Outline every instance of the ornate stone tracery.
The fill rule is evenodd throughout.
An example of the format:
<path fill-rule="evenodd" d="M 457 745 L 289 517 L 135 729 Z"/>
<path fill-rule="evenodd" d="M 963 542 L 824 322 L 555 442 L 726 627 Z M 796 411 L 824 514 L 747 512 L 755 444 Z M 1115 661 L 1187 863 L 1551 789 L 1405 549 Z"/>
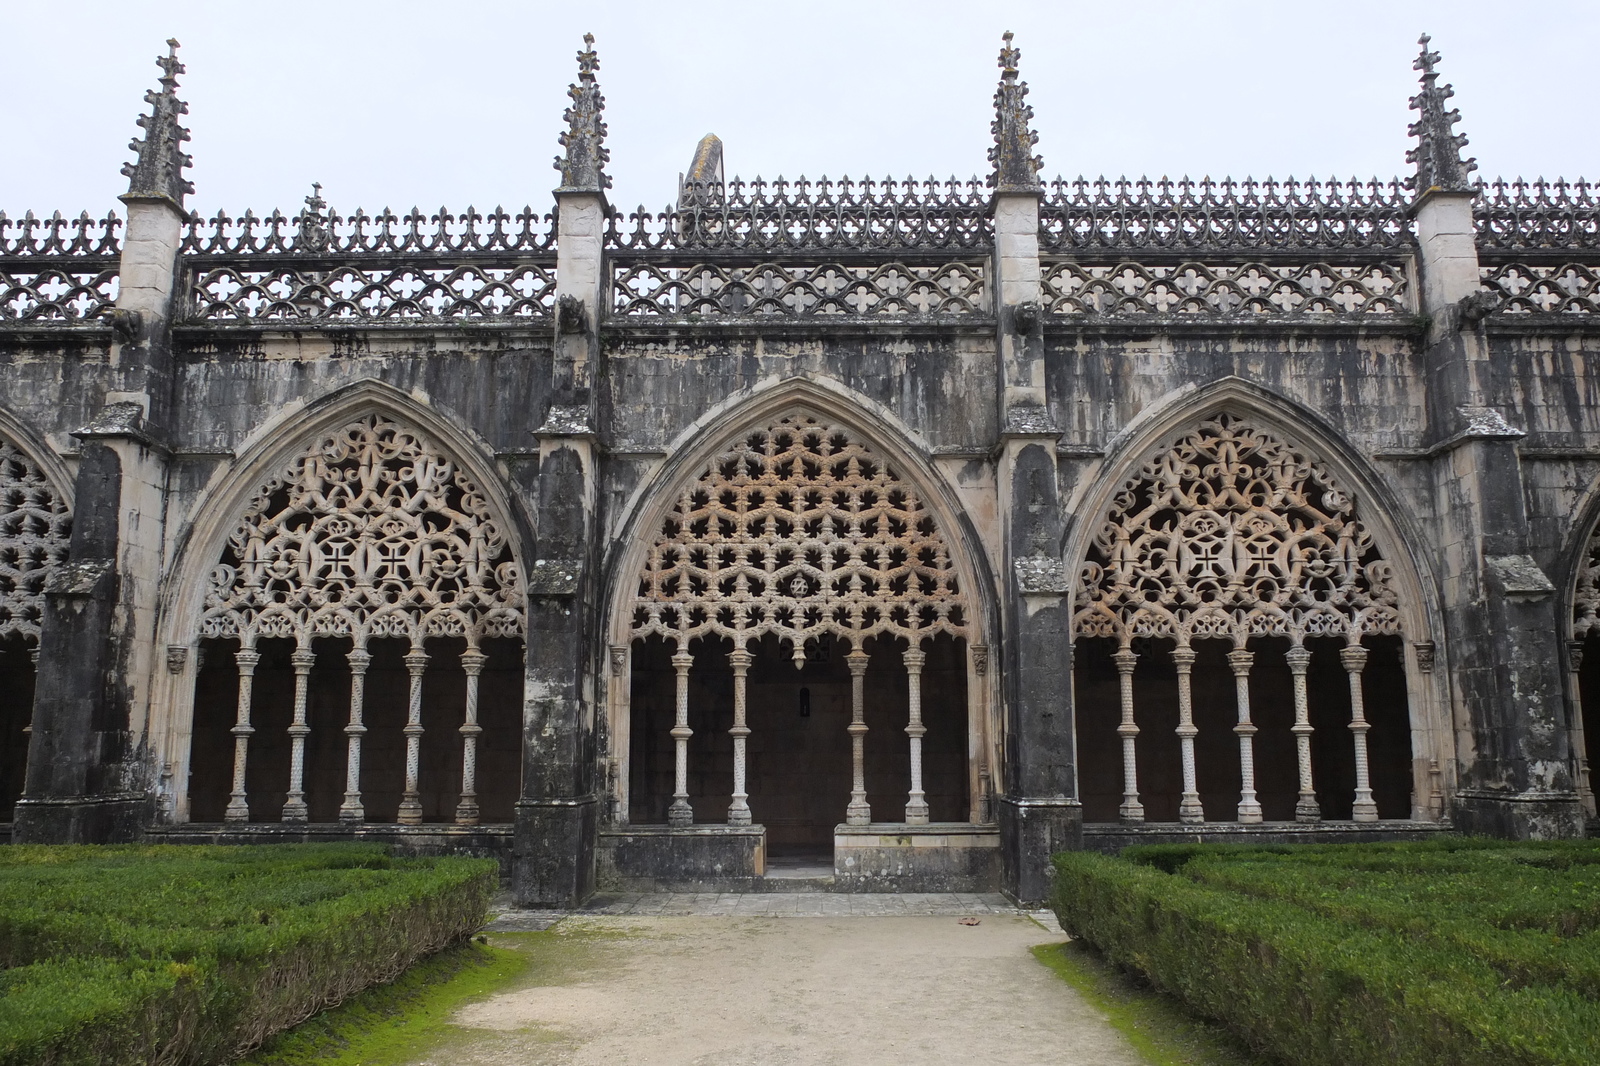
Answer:
<path fill-rule="evenodd" d="M 1083 567 L 1075 630 L 1078 636 L 1115 637 L 1124 644 L 1136 637 L 1171 637 L 1186 645 L 1192 638 L 1231 638 L 1240 643 L 1249 635 L 1395 634 L 1400 628 L 1394 575 L 1356 511 L 1355 502 L 1315 459 L 1244 418 L 1220 413 L 1176 441 L 1170 449 L 1144 463 L 1116 494 L 1105 523 L 1094 538 Z"/>
<path fill-rule="evenodd" d="M 202 636 L 240 638 L 249 646 L 259 637 L 353 637 L 359 647 L 370 637 L 401 637 L 418 644 L 427 636 L 459 636 L 474 644 L 484 637 L 520 637 L 525 629 L 520 583 L 508 538 L 477 485 L 431 441 L 378 415 L 367 415 L 330 434 L 259 488 L 227 543 L 208 590 Z"/>
<path fill-rule="evenodd" d="M 845 638 L 857 647 L 869 636 L 889 635 L 917 642 L 940 633 L 966 636 L 966 608 L 947 545 L 918 495 L 850 432 L 809 416 L 792 416 L 740 438 L 714 458 L 665 519 L 647 556 L 634 605 L 633 636 L 660 635 L 686 645 L 691 638 L 709 635 L 730 637 L 739 645 L 770 632 L 790 642 L 799 661 L 806 640 L 827 634 Z"/>
<path fill-rule="evenodd" d="M 40 633 L 43 582 L 50 569 L 67 561 L 71 524 L 71 510 L 36 462 L 6 439 L 0 437 L 0 640 L 18 635 L 37 644 Z"/>
<path fill-rule="evenodd" d="M 318 656 L 310 643 L 317 637 L 350 637 L 346 661 L 351 676 L 346 789 L 339 820 L 356 824 L 366 818 L 361 795 L 360 758 L 364 725 L 364 678 L 373 658 L 367 649 L 371 638 L 405 638 L 411 649 L 402 657 L 409 675 L 404 790 L 398 816 L 403 824 L 421 823 L 422 681 L 431 658 L 423 643 L 430 637 L 463 637 L 468 646 L 458 659 L 465 678 L 461 799 L 455 817 L 460 824 L 475 824 L 479 818 L 476 787 L 479 679 L 488 657 L 479 649 L 483 638 L 523 636 L 525 625 L 522 584 L 508 537 L 478 485 L 439 447 L 418 432 L 371 413 L 334 430 L 260 487 L 227 541 L 206 597 L 201 636 L 237 639 L 238 694 L 232 791 L 225 817 L 232 822 L 250 819 L 246 769 L 252 725 L 253 675 L 263 656 L 255 649 L 260 638 L 292 638 L 295 680 L 289 779 L 282 820 L 303 823 L 309 816 L 304 787 L 309 678 Z"/>
<path fill-rule="evenodd" d="M 1573 601 L 1573 639 L 1582 640 L 1600 626 L 1600 526 L 1591 532 L 1579 565 Z"/>
<path fill-rule="evenodd" d="M 1378 811 L 1371 786 L 1362 682 L 1369 651 L 1360 643 L 1365 634 L 1398 635 L 1400 626 L 1395 576 L 1357 512 L 1355 501 L 1316 459 L 1245 418 L 1221 412 L 1178 438 L 1169 448 L 1144 462 L 1117 492 L 1084 560 L 1074 624 L 1075 637 L 1114 638 L 1119 691 L 1124 797 L 1118 813 L 1126 823 L 1145 819 L 1139 795 L 1134 673 L 1139 654 L 1131 645 L 1136 638 L 1170 638 L 1175 644 L 1169 654 L 1177 675 L 1178 725 L 1182 788 L 1178 819 L 1191 824 L 1205 821 L 1196 762 L 1193 684 L 1197 639 L 1227 639 L 1235 646 L 1228 658 L 1235 682 L 1241 789 L 1237 820 L 1261 823 L 1265 814 L 1255 791 L 1254 738 L 1259 729 L 1251 719 L 1249 674 L 1261 652 L 1246 648 L 1251 636 L 1289 637 L 1284 659 L 1292 676 L 1298 782 L 1295 820 L 1312 824 L 1322 817 L 1313 776 L 1308 672 L 1314 654 L 1304 643 L 1309 636 L 1342 636 L 1347 643 L 1338 657 L 1349 678 L 1355 782 L 1352 816 L 1357 822 L 1377 821 Z"/>
<path fill-rule="evenodd" d="M 920 672 L 923 640 L 940 634 L 967 636 L 967 611 L 947 544 L 917 494 L 850 432 L 813 416 L 791 415 L 734 441 L 684 490 L 650 546 L 633 603 L 632 637 L 658 636 L 675 642 L 675 790 L 668 823 L 682 827 L 693 822 L 688 787 L 690 641 L 698 637 L 732 638 L 734 787 L 728 819 L 732 825 L 751 824 L 746 787 L 746 674 L 751 662 L 749 642 L 769 634 L 790 642 L 796 666 L 804 664 L 807 640 L 834 635 L 850 643 L 852 790 L 845 822 L 859 826 L 871 823 L 864 773 L 864 680 L 870 656 L 862 645 L 868 637 L 906 638 L 910 646 L 904 655 L 910 698 L 908 727 L 911 779 L 905 820 L 919 825 L 929 819 L 921 778 Z"/>

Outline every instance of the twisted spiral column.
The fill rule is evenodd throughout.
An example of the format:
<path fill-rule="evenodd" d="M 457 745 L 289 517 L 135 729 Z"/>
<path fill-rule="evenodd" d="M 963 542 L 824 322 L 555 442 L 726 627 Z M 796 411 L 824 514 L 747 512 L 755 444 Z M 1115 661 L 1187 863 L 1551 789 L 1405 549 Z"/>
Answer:
<path fill-rule="evenodd" d="M 668 823 L 673 826 L 683 827 L 693 824 L 693 811 L 689 801 L 688 784 L 688 742 L 693 733 L 688 723 L 688 694 L 689 672 L 694 659 L 685 646 L 680 643 L 678 651 L 670 658 L 676 671 L 676 695 L 675 724 L 670 732 L 675 744 L 675 785 L 674 798 L 668 812 Z"/>
<path fill-rule="evenodd" d="M 421 721 L 421 701 L 423 674 L 430 656 L 419 647 L 413 644 L 413 649 L 402 657 L 409 673 L 408 720 L 403 731 L 407 741 L 405 771 L 405 788 L 397 819 L 402 824 L 414 825 L 422 822 L 419 785 L 420 741 L 424 731 Z"/>
<path fill-rule="evenodd" d="M 303 785 L 305 746 L 306 738 L 311 731 L 307 721 L 307 703 L 309 674 L 315 662 L 315 655 L 308 647 L 300 646 L 292 653 L 291 658 L 295 679 L 293 718 L 287 730 L 291 740 L 291 755 L 289 785 L 281 819 L 286 822 L 305 822 L 308 818 L 308 809 L 304 797 Z"/>
<path fill-rule="evenodd" d="M 1239 741 L 1241 780 L 1241 792 L 1238 807 L 1238 822 L 1248 824 L 1263 822 L 1263 813 L 1256 793 L 1253 751 L 1253 737 L 1259 731 L 1251 720 L 1249 677 L 1255 654 L 1239 647 L 1227 656 L 1235 681 L 1238 722 L 1234 729 Z"/>
<path fill-rule="evenodd" d="M 1370 726 L 1365 717 L 1362 681 L 1362 673 L 1368 657 L 1368 650 L 1358 643 L 1351 643 L 1340 650 L 1340 659 L 1348 674 L 1352 713 L 1350 728 L 1354 745 L 1356 784 L 1352 818 L 1358 822 L 1378 821 L 1378 812 L 1371 788 L 1367 736 Z M 1351 641 L 1358 641 L 1359 637 L 1352 634 Z"/>
<path fill-rule="evenodd" d="M 238 689 L 236 722 L 230 731 L 235 739 L 232 792 L 225 814 L 226 821 L 248 822 L 250 815 L 246 791 L 246 769 L 249 740 L 254 731 L 250 723 L 254 672 L 262 656 L 251 647 L 242 646 L 235 654 L 238 676 Z"/>
<path fill-rule="evenodd" d="M 1192 671 L 1197 653 L 1189 646 L 1179 646 L 1170 654 L 1177 670 L 1179 710 L 1179 724 L 1175 730 L 1180 742 L 1183 789 L 1179 807 L 1179 821 L 1186 823 L 1199 823 L 1204 821 L 1205 813 L 1198 794 L 1194 744 L 1198 731 L 1193 722 L 1192 699 Z"/>
<path fill-rule="evenodd" d="M 1138 787 L 1135 740 L 1139 732 L 1134 716 L 1133 674 L 1138 655 L 1126 646 L 1122 646 L 1112 656 L 1118 672 L 1121 710 L 1121 721 L 1116 732 L 1122 739 L 1124 790 L 1124 800 L 1119 809 L 1120 818 L 1124 823 L 1144 822 L 1144 810 L 1138 798 Z"/>
<path fill-rule="evenodd" d="M 928 824 L 930 816 L 923 785 L 922 739 L 927 732 L 922 719 L 921 692 L 921 676 L 927 655 L 916 646 L 904 653 L 904 662 L 908 677 L 909 716 L 906 731 L 909 738 L 911 783 L 906 807 L 905 820 L 907 824 Z"/>
<path fill-rule="evenodd" d="M 464 721 L 460 729 L 463 740 L 462 791 L 456 812 L 456 824 L 469 825 L 479 824 L 480 815 L 476 789 L 477 742 L 484 729 L 478 724 L 479 680 L 488 656 L 474 648 L 470 648 L 461 655 L 461 663 L 466 679 Z"/>
<path fill-rule="evenodd" d="M 351 675 L 351 685 L 349 719 L 344 731 L 347 736 L 347 761 L 346 790 L 339 812 L 339 820 L 344 823 L 360 823 L 366 820 L 360 790 L 360 774 L 362 739 L 367 730 L 364 724 L 364 692 L 365 678 L 372 656 L 360 647 L 355 647 L 346 656 Z"/>
<path fill-rule="evenodd" d="M 1320 822 L 1321 814 L 1315 793 L 1312 771 L 1310 740 L 1314 730 L 1309 721 L 1307 673 L 1312 654 L 1302 644 L 1296 643 L 1285 654 L 1292 675 L 1295 718 L 1291 731 L 1296 741 L 1299 782 L 1299 794 L 1295 809 L 1296 822 L 1309 824 Z"/>
<path fill-rule="evenodd" d="M 852 766 L 853 780 L 852 791 L 846 814 L 846 825 L 866 825 L 871 823 L 871 809 L 867 801 L 864 774 L 864 738 L 868 730 L 864 720 L 864 676 L 869 660 L 868 653 L 856 647 L 845 656 L 852 680 L 852 718 L 848 728 L 852 746 Z"/>

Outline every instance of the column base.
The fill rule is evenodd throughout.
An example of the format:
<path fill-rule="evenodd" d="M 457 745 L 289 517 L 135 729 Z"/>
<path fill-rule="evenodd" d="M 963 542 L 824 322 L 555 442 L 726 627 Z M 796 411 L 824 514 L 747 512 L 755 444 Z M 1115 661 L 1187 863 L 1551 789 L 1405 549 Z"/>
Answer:
<path fill-rule="evenodd" d="M 1050 859 L 1055 852 L 1083 849 L 1082 807 L 1077 799 L 1000 796 L 995 800 L 1001 837 L 1002 890 L 1015 901 L 1026 904 L 1043 904 L 1050 899 L 1054 872 Z"/>
<path fill-rule="evenodd" d="M 1467 834 L 1530 840 L 1581 838 L 1585 831 L 1585 820 L 1576 792 L 1517 792 L 1483 789 L 1458 791 L 1454 801 L 1453 822 L 1458 830 Z"/>
<path fill-rule="evenodd" d="M 586 901 L 595 891 L 595 854 L 599 805 L 594 795 L 580 797 L 522 800 L 516 804 L 512 867 L 512 893 L 518 907 L 575 907 Z"/>
<path fill-rule="evenodd" d="M 25 796 L 17 801 L 13 818 L 12 842 L 22 844 L 89 844 L 126 843 L 136 840 L 153 814 L 151 798 L 140 793 L 108 797 L 73 797 L 62 799 L 33 799 Z"/>

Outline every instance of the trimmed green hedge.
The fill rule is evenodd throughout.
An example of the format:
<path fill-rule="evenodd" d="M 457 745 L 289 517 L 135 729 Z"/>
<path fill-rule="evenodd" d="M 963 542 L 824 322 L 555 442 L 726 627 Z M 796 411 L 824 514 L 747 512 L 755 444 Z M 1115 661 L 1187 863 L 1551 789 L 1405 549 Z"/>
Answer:
<path fill-rule="evenodd" d="M 1419 844 L 1270 847 L 1186 846 L 1131 848 L 1120 859 L 1087 852 L 1057 855 L 1053 906 L 1064 928 L 1286 1062 L 1314 1066 L 1515 1066 L 1591 1066 L 1600 1061 L 1600 846 L 1590 843 L 1520 844 L 1451 840 Z"/>
<path fill-rule="evenodd" d="M 482 924 L 498 881 L 496 864 L 490 860 L 394 858 L 380 845 L 272 845 L 256 847 L 158 846 L 0 848 L 0 1066 L 144 1063 L 198 1064 L 228 1061 L 275 1033 L 374 983 L 391 980 L 416 960 L 472 933 Z"/>

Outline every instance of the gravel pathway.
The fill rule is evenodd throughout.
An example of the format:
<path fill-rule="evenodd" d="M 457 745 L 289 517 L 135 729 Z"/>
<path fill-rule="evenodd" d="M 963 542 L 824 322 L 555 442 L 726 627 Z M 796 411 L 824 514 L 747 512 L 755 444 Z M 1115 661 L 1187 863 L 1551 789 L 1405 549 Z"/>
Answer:
<path fill-rule="evenodd" d="M 538 1066 L 897 1066 L 1137 1066 L 1144 1061 L 1103 1018 L 1030 954 L 1029 947 L 1063 939 L 1052 921 L 1044 925 L 995 896 L 862 895 L 757 893 L 616 896 L 580 913 L 506 911 L 490 931 L 554 926 L 564 964 L 537 967 L 529 983 L 466 1008 L 456 1015 L 450 1044 L 425 1061 L 435 1064 Z"/>

